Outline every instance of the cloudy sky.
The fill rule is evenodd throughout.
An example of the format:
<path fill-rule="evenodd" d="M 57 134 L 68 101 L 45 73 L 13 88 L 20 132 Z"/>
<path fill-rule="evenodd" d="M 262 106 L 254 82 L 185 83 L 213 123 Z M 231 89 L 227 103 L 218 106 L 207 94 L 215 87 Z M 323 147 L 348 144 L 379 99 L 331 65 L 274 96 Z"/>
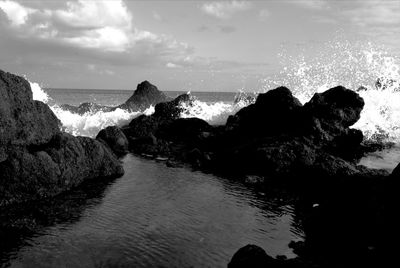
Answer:
<path fill-rule="evenodd" d="M 99 0 L 39 1 L 0 0 L 0 69 L 27 76 L 31 80 L 48 87 L 132 89 L 141 81 L 148 79 L 164 90 L 212 90 L 235 91 L 241 88 L 253 89 L 259 86 L 260 80 L 279 71 L 279 55 L 283 52 L 297 54 L 309 46 L 322 49 L 325 44 L 338 36 L 350 42 L 369 40 L 385 46 L 394 54 L 400 54 L 400 0 L 382 0 L 378 1 L 354 0 L 333 1 L 323 0 L 213 1 L 165 1 Z"/>

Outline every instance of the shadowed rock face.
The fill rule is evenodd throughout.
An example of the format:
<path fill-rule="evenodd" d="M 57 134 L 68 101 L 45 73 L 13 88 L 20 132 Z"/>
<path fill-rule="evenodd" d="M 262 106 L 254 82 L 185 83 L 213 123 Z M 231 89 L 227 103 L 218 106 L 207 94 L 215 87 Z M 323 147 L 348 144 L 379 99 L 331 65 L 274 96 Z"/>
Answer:
<path fill-rule="evenodd" d="M 126 137 L 120 128 L 116 126 L 110 126 L 100 131 L 96 137 L 96 140 L 98 140 L 106 143 L 112 150 L 112 151 L 118 155 L 123 155 L 127 153 L 128 151 L 129 143 Z"/>
<path fill-rule="evenodd" d="M 12 147 L 17 146 L 24 146 L 45 144 L 51 139 L 53 135 L 59 132 L 60 122 L 47 105 L 41 102 L 33 100 L 30 85 L 25 79 L 0 70 L 0 162 L 4 161 Z"/>
<path fill-rule="evenodd" d="M 343 87 L 336 87 L 315 96 L 303 106 L 292 94 L 288 88 L 280 87 L 263 94 L 259 94 L 255 103 L 244 108 L 229 118 L 226 125 L 221 127 L 213 127 L 203 120 L 196 118 L 180 118 L 182 102 L 189 106 L 191 102 L 190 95 L 184 94 L 171 101 L 157 104 L 153 115 L 149 116 L 142 115 L 132 120 L 129 125 L 122 128 L 130 143 L 130 148 L 133 152 L 165 157 L 175 158 L 201 166 L 206 165 L 218 170 L 278 177 L 289 177 L 301 174 L 316 177 L 324 176 L 333 177 L 359 175 L 362 171 L 346 159 L 355 157 L 355 153 L 363 138 L 361 131 L 348 128 L 359 119 L 364 103 L 363 99 L 356 93 Z M 189 152 L 195 152 L 194 156 Z"/>
<path fill-rule="evenodd" d="M 0 71 L 0 168 L 1 172 L 0 181 L 0 207 L 5 205 L 53 196 L 78 185 L 88 179 L 93 179 L 99 177 L 111 177 L 123 175 L 123 170 L 121 164 L 109 148 L 101 142 L 86 137 L 75 137 L 60 131 L 60 122 L 47 105 L 39 101 L 33 101 L 29 83 L 24 78 Z"/>

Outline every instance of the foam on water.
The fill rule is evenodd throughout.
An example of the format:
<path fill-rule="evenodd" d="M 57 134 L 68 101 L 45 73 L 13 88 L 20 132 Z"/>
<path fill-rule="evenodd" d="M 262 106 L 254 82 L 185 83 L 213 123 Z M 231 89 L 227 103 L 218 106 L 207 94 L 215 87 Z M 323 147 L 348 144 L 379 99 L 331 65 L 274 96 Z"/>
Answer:
<path fill-rule="evenodd" d="M 48 104 L 51 109 L 60 120 L 65 131 L 73 135 L 78 136 L 78 135 L 83 136 L 95 137 L 102 128 L 113 125 L 118 125 L 120 126 L 129 123 L 129 121 L 140 114 L 140 112 L 131 112 L 121 109 L 116 109 L 115 111 L 107 112 L 100 111 L 95 113 L 91 112 L 88 112 L 82 115 L 76 114 L 61 108 L 58 104 L 51 105 L 51 99 L 48 95 L 39 85 L 40 84 L 30 82 L 34 100 L 38 100 Z M 152 106 L 143 112 L 148 115 L 154 112 L 154 107 Z"/>
<path fill-rule="evenodd" d="M 342 40 L 327 43 L 319 53 L 312 52 L 308 58 L 305 54 L 292 57 L 286 51 L 280 54 L 282 69 L 277 76 L 263 80 L 263 86 L 258 92 L 264 92 L 279 86 L 283 85 L 291 89 L 294 95 L 303 103 L 307 102 L 316 92 L 322 92 L 337 85 L 341 85 L 357 91 L 363 98 L 366 103 L 361 115 L 361 119 L 352 127 L 362 130 L 366 139 L 390 141 L 400 144 L 400 60 L 390 54 L 381 47 L 376 46 L 371 43 L 352 43 Z M 75 135 L 96 136 L 99 130 L 110 125 L 122 125 L 140 114 L 139 112 L 130 112 L 120 109 L 110 112 L 87 113 L 83 115 L 78 115 L 62 109 L 57 105 L 52 105 L 53 101 L 41 88 L 37 83 L 31 83 L 34 99 L 48 103 L 56 115 L 61 121 L 68 132 Z M 254 101 L 254 94 L 239 92 L 236 100 L 221 102 L 205 102 L 195 99 L 191 105 L 183 105 L 182 117 L 197 117 L 207 121 L 211 124 L 224 124 L 229 115 L 233 114 Z M 150 115 L 154 110 L 153 106 L 145 112 Z"/>
<path fill-rule="evenodd" d="M 243 101 L 235 103 L 236 102 L 219 102 L 209 103 L 194 99 L 190 105 L 182 104 L 183 111 L 180 116 L 183 118 L 187 118 L 196 117 L 204 120 L 213 125 L 220 125 L 225 124 L 228 117 L 249 104 Z"/>

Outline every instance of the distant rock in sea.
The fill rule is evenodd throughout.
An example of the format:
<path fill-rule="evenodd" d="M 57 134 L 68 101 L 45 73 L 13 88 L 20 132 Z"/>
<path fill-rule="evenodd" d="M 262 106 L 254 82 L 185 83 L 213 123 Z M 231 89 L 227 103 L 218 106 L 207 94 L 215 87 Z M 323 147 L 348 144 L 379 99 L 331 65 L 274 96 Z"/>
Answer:
<path fill-rule="evenodd" d="M 107 112 L 115 111 L 117 109 L 121 109 L 126 110 L 130 112 L 134 112 L 143 111 L 153 105 L 170 100 L 167 96 L 154 85 L 147 81 L 143 81 L 142 83 L 138 84 L 136 89 L 131 97 L 124 103 L 120 105 L 114 107 L 106 106 L 90 102 L 83 103 L 78 106 L 68 105 L 70 104 L 64 104 L 60 106 L 62 109 L 70 111 L 70 112 L 82 115 L 86 113 Z"/>
<path fill-rule="evenodd" d="M 62 192 L 70 189 L 89 179 L 97 179 L 103 177 L 114 177 L 121 176 L 124 172 L 120 162 L 109 147 L 98 141 L 87 137 L 77 137 L 64 133 L 60 129 L 60 122 L 48 106 L 42 102 L 33 100 L 29 82 L 23 78 L 0 70 L 0 200 L 0 207 L 16 203 L 54 196 Z"/>
<path fill-rule="evenodd" d="M 136 89 L 131 97 L 124 103 L 116 107 L 117 108 L 124 109 L 130 111 L 142 111 L 153 105 L 170 100 L 167 96 L 154 85 L 147 81 L 144 81 L 138 84 Z"/>

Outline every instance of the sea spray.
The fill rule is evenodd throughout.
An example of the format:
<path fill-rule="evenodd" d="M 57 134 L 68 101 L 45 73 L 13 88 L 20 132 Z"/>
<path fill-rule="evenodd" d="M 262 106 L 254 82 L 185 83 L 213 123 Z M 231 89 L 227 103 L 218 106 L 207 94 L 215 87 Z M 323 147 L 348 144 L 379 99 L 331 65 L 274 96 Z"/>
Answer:
<path fill-rule="evenodd" d="M 109 112 L 105 112 L 99 111 L 95 113 L 89 112 L 82 115 L 76 114 L 62 108 L 57 104 L 50 104 L 54 102 L 40 86 L 39 84 L 30 82 L 32 93 L 33 91 L 33 99 L 41 101 L 48 104 L 51 109 L 60 120 L 65 131 L 76 136 L 84 136 L 95 137 L 100 130 L 108 126 L 115 125 L 121 126 L 130 122 L 130 120 L 141 114 L 141 112 L 129 112 L 126 110 L 119 109 Z M 148 115 L 154 112 L 154 107 L 152 106 L 143 112 Z"/>
<path fill-rule="evenodd" d="M 308 58 L 303 54 L 294 57 L 284 53 L 280 54 L 282 69 L 278 76 L 264 80 L 264 89 L 271 89 L 277 86 L 284 85 L 292 90 L 293 94 L 303 103 L 309 101 L 314 94 L 323 92 L 330 88 L 341 85 L 358 92 L 365 102 L 365 106 L 361 114 L 361 118 L 353 127 L 363 131 L 365 139 L 379 141 L 400 143 L 400 60 L 389 53 L 384 48 L 376 46 L 371 43 L 351 43 L 345 40 L 338 40 L 325 44 L 324 50 Z"/>
<path fill-rule="evenodd" d="M 386 52 L 383 48 L 375 46 L 371 43 L 352 43 L 341 40 L 327 43 L 323 52 L 308 58 L 304 55 L 293 57 L 284 53 L 280 54 L 282 69 L 278 76 L 263 80 L 263 87 L 259 89 L 259 93 L 284 85 L 292 90 L 293 94 L 303 103 L 307 102 L 315 93 L 324 91 L 338 85 L 342 85 L 358 92 L 365 101 L 365 106 L 361 114 L 361 118 L 353 127 L 362 130 L 366 139 L 400 143 L 400 60 Z M 110 125 L 122 125 L 127 123 L 133 118 L 142 113 L 138 112 L 129 112 L 120 109 L 110 112 L 87 113 L 83 115 L 78 115 L 62 109 L 52 101 L 45 91 L 36 83 L 31 83 L 34 99 L 48 103 L 51 108 L 63 124 L 67 132 L 77 135 L 82 135 L 94 137 L 101 129 Z M 181 117 L 197 117 L 216 125 L 225 123 L 228 116 L 235 113 L 245 106 L 249 105 L 255 101 L 256 94 L 251 93 L 239 92 L 234 100 L 221 102 L 204 102 L 194 98 L 191 105 L 183 104 Z M 145 113 L 150 114 L 154 111 L 154 107 L 150 107 Z"/>

